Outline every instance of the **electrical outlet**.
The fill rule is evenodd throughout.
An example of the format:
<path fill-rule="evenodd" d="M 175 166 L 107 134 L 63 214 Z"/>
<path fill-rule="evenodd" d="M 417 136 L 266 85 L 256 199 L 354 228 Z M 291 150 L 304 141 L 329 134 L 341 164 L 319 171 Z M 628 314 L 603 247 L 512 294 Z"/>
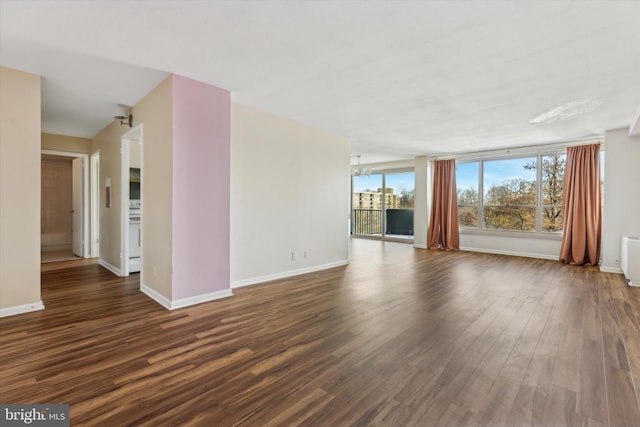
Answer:
<path fill-rule="evenodd" d="M 295 261 L 296 259 L 296 257 L 295 252 L 292 252 L 291 255 L 291 261 Z"/>

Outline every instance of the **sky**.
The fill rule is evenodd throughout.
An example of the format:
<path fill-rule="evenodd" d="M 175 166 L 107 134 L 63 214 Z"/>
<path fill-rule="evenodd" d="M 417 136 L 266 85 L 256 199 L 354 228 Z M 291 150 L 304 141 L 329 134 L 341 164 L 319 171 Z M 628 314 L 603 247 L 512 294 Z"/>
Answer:
<path fill-rule="evenodd" d="M 525 170 L 524 165 L 537 161 L 535 157 L 531 158 L 522 158 L 484 161 L 484 178 L 483 182 L 485 193 L 492 185 L 501 185 L 504 181 L 516 178 L 524 178 L 531 181 L 536 181 L 536 170 Z M 468 163 L 458 163 L 456 166 L 456 184 L 459 189 L 474 188 L 477 190 L 478 184 L 478 176 L 479 162 L 470 162 Z"/>
<path fill-rule="evenodd" d="M 495 184 L 499 185 L 506 180 L 525 177 L 531 180 L 535 181 L 536 177 L 535 171 L 528 171 L 523 168 L 525 164 L 535 161 L 535 157 L 531 158 L 526 158 L 510 159 L 487 161 L 484 162 L 484 181 L 485 191 Z M 478 185 L 478 176 L 479 162 L 469 162 L 456 164 L 456 177 L 457 187 L 465 189 L 471 187 L 477 189 Z M 413 172 L 407 172 L 405 173 L 394 173 L 386 174 L 386 188 L 393 188 L 395 194 L 400 194 L 402 190 L 406 190 L 410 191 L 414 189 L 415 176 Z M 382 174 L 373 174 L 366 176 L 354 176 L 353 181 L 354 191 L 359 192 L 369 189 L 376 191 L 377 189 L 382 187 Z"/>
<path fill-rule="evenodd" d="M 393 188 L 395 194 L 400 194 L 402 190 L 412 191 L 415 186 L 415 174 L 412 172 L 407 172 L 405 173 L 390 173 L 386 174 L 385 186 L 388 188 Z M 361 192 L 367 189 L 376 190 L 382 187 L 382 174 L 373 174 L 368 176 L 353 176 L 353 182 L 354 192 Z"/>
<path fill-rule="evenodd" d="M 524 178 L 532 181 L 536 181 L 536 170 L 525 170 L 524 165 L 537 161 L 535 156 L 530 158 L 523 158 L 492 160 L 484 160 L 484 188 L 485 192 L 493 185 L 499 185 L 507 180 L 515 178 Z M 463 189 L 471 187 L 477 190 L 478 184 L 479 161 L 456 163 L 456 182 L 458 188 Z M 415 173 L 410 172 L 404 173 L 392 173 L 386 174 L 386 188 L 393 188 L 395 194 L 400 194 L 402 190 L 414 190 Z M 353 177 L 354 192 L 359 192 L 370 189 L 375 191 L 382 186 L 382 174 L 373 174 L 368 176 L 357 176 Z"/>

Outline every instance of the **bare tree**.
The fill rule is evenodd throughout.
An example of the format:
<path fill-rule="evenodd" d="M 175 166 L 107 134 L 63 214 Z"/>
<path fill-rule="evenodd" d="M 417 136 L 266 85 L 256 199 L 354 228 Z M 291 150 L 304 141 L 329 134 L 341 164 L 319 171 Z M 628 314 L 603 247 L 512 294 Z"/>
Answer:
<path fill-rule="evenodd" d="M 566 155 L 554 155 L 552 156 L 542 156 L 542 183 L 541 187 L 542 193 L 542 206 L 543 222 L 542 227 L 544 231 L 554 232 L 555 231 L 561 231 L 563 227 L 562 222 L 562 213 L 564 182 L 564 177 L 566 165 Z M 525 165 L 525 169 L 530 170 L 536 170 L 536 162 Z"/>
<path fill-rule="evenodd" d="M 414 204 L 415 192 L 414 190 L 402 190 L 401 193 L 399 200 L 399 208 L 412 209 L 414 208 Z"/>

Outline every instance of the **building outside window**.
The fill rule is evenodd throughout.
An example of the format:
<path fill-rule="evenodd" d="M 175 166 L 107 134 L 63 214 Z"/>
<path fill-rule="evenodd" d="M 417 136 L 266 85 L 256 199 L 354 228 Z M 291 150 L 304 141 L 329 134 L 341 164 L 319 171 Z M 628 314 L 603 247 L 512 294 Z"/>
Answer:
<path fill-rule="evenodd" d="M 352 181 L 352 211 L 351 234 L 355 236 L 364 236 L 409 241 L 413 241 L 415 182 L 415 173 L 411 171 L 387 171 L 366 176 L 353 176 Z"/>

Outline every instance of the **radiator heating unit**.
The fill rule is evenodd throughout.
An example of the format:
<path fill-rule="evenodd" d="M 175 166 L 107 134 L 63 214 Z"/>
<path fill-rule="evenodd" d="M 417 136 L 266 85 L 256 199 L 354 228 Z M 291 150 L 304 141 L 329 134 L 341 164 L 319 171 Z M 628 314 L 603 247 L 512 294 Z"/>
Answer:
<path fill-rule="evenodd" d="M 640 286 L 640 237 L 623 236 L 622 240 L 621 255 L 621 268 L 628 282 L 632 286 Z"/>

